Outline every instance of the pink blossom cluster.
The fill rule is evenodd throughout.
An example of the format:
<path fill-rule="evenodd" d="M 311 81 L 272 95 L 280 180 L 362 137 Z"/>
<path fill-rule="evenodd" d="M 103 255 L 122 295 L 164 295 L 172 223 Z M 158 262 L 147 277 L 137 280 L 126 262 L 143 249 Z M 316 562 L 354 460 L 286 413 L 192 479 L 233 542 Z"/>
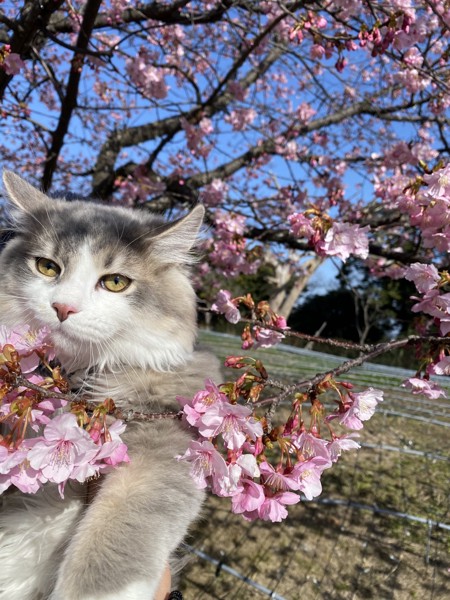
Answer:
<path fill-rule="evenodd" d="M 240 107 L 232 111 L 229 115 L 225 116 L 225 121 L 229 123 L 234 131 L 242 131 L 246 129 L 256 119 L 257 115 L 256 111 L 252 108 L 246 108 Z"/>
<path fill-rule="evenodd" d="M 243 349 L 247 349 L 251 348 L 255 349 L 262 348 L 270 348 L 280 343 L 285 337 L 285 336 L 282 332 L 256 325 L 252 326 L 252 336 L 246 336 L 243 342 L 242 347 Z M 282 316 L 277 316 L 273 321 L 272 325 L 281 329 L 289 329 L 287 326 L 286 319 Z"/>
<path fill-rule="evenodd" d="M 19 73 L 21 69 L 25 68 L 25 64 L 18 53 L 11 52 L 11 48 L 9 44 L 5 44 L 0 50 L 0 69 L 3 69 L 7 75 L 15 75 Z"/>
<path fill-rule="evenodd" d="M 429 248 L 434 248 L 439 251 L 444 252 L 450 252 L 450 163 L 432 173 L 422 176 L 427 187 L 423 189 L 417 194 L 415 203 L 410 206 L 410 212 L 411 224 L 419 226 L 422 232 L 424 247 Z"/>
<path fill-rule="evenodd" d="M 111 0 L 110 18 L 111 18 L 113 22 L 119 23 L 122 19 L 122 13 L 128 8 L 130 8 L 131 0 Z"/>
<path fill-rule="evenodd" d="M 379 402 L 383 401 L 383 392 L 374 388 L 370 388 L 363 392 L 357 393 L 349 391 L 347 394 L 341 397 L 337 411 L 327 418 L 327 422 L 337 419 L 340 424 L 351 430 L 359 430 L 363 428 L 363 421 L 367 421 L 374 415 L 376 407 Z"/>
<path fill-rule="evenodd" d="M 412 298 L 418 301 L 412 307 L 412 312 L 422 312 L 431 316 L 438 327 L 441 335 L 446 336 L 450 331 L 450 293 L 442 291 L 442 287 L 449 283 L 449 276 L 447 272 L 440 273 L 435 266 L 431 264 L 413 263 L 404 270 L 403 274 L 406 279 L 413 282 L 421 296 Z M 446 392 L 435 382 L 430 379 L 430 375 L 450 375 L 450 358 L 447 354 L 445 349 L 441 349 L 435 356 L 430 356 L 423 378 L 419 373 L 403 382 L 402 386 L 412 390 L 412 394 L 423 394 L 432 400 L 441 397 L 446 397 Z"/>
<path fill-rule="evenodd" d="M 214 215 L 215 226 L 213 239 L 208 240 L 206 249 L 209 251 L 209 261 L 218 273 L 227 277 L 235 277 L 240 274 L 250 274 L 255 273 L 260 263 L 257 257 L 253 256 L 247 245 L 244 235 L 246 217 L 236 213 L 228 213 L 221 210 L 217 210 Z"/>
<path fill-rule="evenodd" d="M 223 314 L 228 321 L 234 324 L 238 323 L 242 317 L 238 307 L 241 303 L 253 312 L 252 317 L 263 322 L 266 326 L 258 324 L 253 324 L 251 330 L 247 325 L 242 334 L 243 343 L 242 348 L 246 350 L 250 348 L 268 348 L 278 344 L 285 338 L 284 332 L 277 330 L 288 330 L 289 328 L 284 317 L 273 312 L 266 302 L 262 302 L 256 305 L 250 295 L 233 298 L 230 291 L 221 289 L 218 293 L 214 302 L 211 306 L 211 310 L 220 314 Z"/>
<path fill-rule="evenodd" d="M 440 287 L 443 283 L 448 282 L 448 274 L 441 275 L 434 265 L 430 264 L 414 263 L 405 269 L 404 276 L 407 280 L 412 281 L 415 285 L 419 293 L 422 294 L 421 298 L 413 298 L 419 301 L 411 307 L 413 312 L 422 312 L 433 317 L 440 330 L 441 335 L 446 336 L 450 331 L 450 293 L 441 291 Z"/>
<path fill-rule="evenodd" d="M 319 14 L 309 11 L 302 22 L 297 22 L 290 31 L 289 39 L 301 44 L 307 37 L 311 37 L 310 56 L 314 59 L 330 59 L 334 53 L 338 55 L 335 65 L 337 71 L 342 72 L 349 63 L 343 51 L 353 52 L 359 49 L 366 49 L 373 58 L 387 53 L 404 52 L 400 62 L 403 67 L 396 72 L 400 77 L 409 72 L 408 53 L 415 45 L 423 43 L 427 34 L 439 25 L 439 20 L 444 23 L 448 13 L 439 2 L 433 3 L 433 10 L 423 11 L 418 15 L 413 3 L 406 1 L 392 2 L 389 7 L 389 18 L 382 6 L 379 14 L 375 17 L 374 6 L 370 6 L 370 13 L 366 13 L 364 4 L 358 0 L 332 0 L 328 7 L 337 15 L 340 23 L 353 23 L 353 31 L 344 42 L 337 36 L 333 40 L 333 20 Z M 328 29 L 327 35 L 322 34 L 322 29 Z M 370 17 L 364 22 L 362 15 Z M 359 29 L 358 34 L 353 32 Z"/>
<path fill-rule="evenodd" d="M 440 397 L 446 397 L 446 392 L 436 383 L 432 381 L 427 377 L 424 378 L 420 377 L 413 377 L 406 379 L 401 386 L 411 390 L 413 394 L 422 394 L 426 396 L 432 400 L 434 400 Z M 448 360 L 445 360 L 444 364 L 446 369 L 448 369 Z M 436 368 L 439 370 L 440 366 Z M 446 357 L 447 359 L 450 357 Z"/>
<path fill-rule="evenodd" d="M 300 493 L 310 500 L 322 493 L 321 474 L 337 461 L 343 451 L 360 448 L 355 433 L 345 433 L 339 436 L 333 433 L 331 441 L 320 437 L 317 424 L 307 429 L 297 413 L 289 419 L 278 439 L 283 458 L 274 466 L 267 460 L 267 438 L 263 430 L 264 420 L 258 420 L 250 407 L 231 402 L 226 394 L 210 380 L 206 380 L 205 389 L 198 392 L 191 400 L 179 398 L 186 422 L 197 431 L 199 437 L 191 442 L 186 452 L 177 458 L 190 463 L 191 474 L 199 489 L 207 488 L 220 497 L 231 497 L 232 512 L 240 514 L 247 520 L 261 519 L 266 521 L 279 522 L 287 517 L 287 506 L 300 502 Z M 361 393 L 350 393 L 340 402 L 339 407 L 327 420 L 337 419 L 348 430 L 360 430 L 363 426 L 363 422 L 372 416 L 378 402 L 382 401 L 382 391 L 371 388 Z"/>
<path fill-rule="evenodd" d="M 26 326 L 11 332 L 2 329 L 0 333 L 1 352 L 0 359 L 0 421 L 6 428 L 6 433 L 0 437 L 0 494 L 13 485 L 25 493 L 36 493 L 47 481 L 56 484 L 62 497 L 67 480 L 82 482 L 91 477 L 95 477 L 110 467 L 129 460 L 126 447 L 120 437 L 126 427 L 119 419 L 109 426 L 100 418 L 85 419 L 85 412 L 79 419 L 71 410 L 70 402 L 58 395 L 60 391 L 53 379 L 43 376 L 36 370 L 42 361 L 51 358 L 51 349 L 47 341 L 45 331 L 33 332 Z M 26 379 L 16 386 L 9 385 L 11 372 Z M 26 386 L 28 382 L 46 391 L 45 396 Z M 86 419 L 89 425 L 83 427 Z"/>
<path fill-rule="evenodd" d="M 212 207 L 218 206 L 223 203 L 226 199 L 229 186 L 221 179 L 214 179 L 211 183 L 205 186 L 202 190 L 200 194 L 200 200 L 205 206 Z"/>
<path fill-rule="evenodd" d="M 372 30 L 362 29 L 358 36 L 361 47 L 369 46 L 373 57 L 383 54 L 391 47 L 393 46 L 399 49 L 404 49 L 409 47 L 416 43 L 421 41 L 420 36 L 415 35 L 418 29 L 413 26 L 415 19 L 415 11 L 405 3 L 396 3 L 398 10 L 396 17 L 388 20 L 382 26 L 376 25 Z"/>
<path fill-rule="evenodd" d="M 384 170 L 380 171 L 380 178 L 375 185 L 376 192 L 386 205 L 400 209 L 403 213 L 409 216 L 410 224 L 421 231 L 423 247 L 441 252 L 450 252 L 450 163 L 430 173 L 426 173 L 412 185 L 410 177 L 397 168 L 393 177 L 388 178 Z M 396 166 L 393 161 L 398 158 L 398 162 L 416 164 L 420 161 L 431 160 L 436 157 L 436 152 L 424 143 L 415 145 L 409 150 L 399 145 L 386 156 L 385 164 L 389 167 Z M 418 184 L 419 190 L 414 189 Z M 396 156 L 394 150 L 398 151 Z"/>
<path fill-rule="evenodd" d="M 352 34 L 343 42 L 336 42 L 330 34 L 322 36 L 316 27 L 310 27 L 307 21 L 296 37 L 302 42 L 305 31 L 312 34 L 313 43 L 310 49 L 311 58 L 318 60 L 330 59 L 333 54 L 339 55 L 334 67 L 340 74 L 350 62 L 344 52 L 353 52 L 359 49 L 367 51 L 373 59 L 389 53 L 389 60 L 384 55 L 382 61 L 390 65 L 391 71 L 388 76 L 388 80 L 408 93 L 415 94 L 433 86 L 433 77 L 429 75 L 423 67 L 424 56 L 428 56 L 424 47 L 432 34 L 449 21 L 448 10 L 443 2 L 433 2 L 424 10 L 424 4 L 400 1 L 389 3 L 389 18 L 380 3 L 380 12 L 375 16 L 373 12 L 370 16 L 366 13 L 364 4 L 356 0 L 334 0 L 330 5 L 336 8 L 341 22 L 352 21 L 355 29 L 359 29 L 358 34 Z M 434 40 L 433 51 L 438 57 L 443 51 L 443 46 L 440 40 Z M 367 72 L 365 80 L 371 80 L 371 75 Z M 333 27 L 333 23 L 325 22 L 325 26 Z M 363 16 L 368 17 L 365 21 Z"/>
<path fill-rule="evenodd" d="M 144 96 L 160 100 L 166 98 L 168 91 L 168 87 L 165 80 L 166 74 L 165 70 L 155 65 L 155 59 L 144 45 L 142 46 L 136 56 L 127 58 L 125 64 L 126 70 L 132 82 Z"/>
<path fill-rule="evenodd" d="M 188 149 L 193 156 L 205 158 L 208 156 L 212 148 L 210 144 L 206 143 L 205 139 L 209 134 L 213 133 L 213 128 L 211 120 L 205 117 L 201 119 L 199 123 L 195 125 L 189 122 L 185 117 L 180 118 L 180 122 L 185 133 Z"/>
<path fill-rule="evenodd" d="M 149 176 L 148 171 L 144 166 L 139 166 L 134 172 L 132 176 L 128 176 L 123 179 L 119 179 L 115 182 L 121 195 L 122 202 L 133 206 L 137 203 L 147 202 L 153 197 L 162 194 L 166 188 L 165 184 Z"/>
<path fill-rule="evenodd" d="M 327 232 L 323 240 L 316 245 L 316 250 L 319 255 L 330 256 L 336 256 L 345 262 L 351 255 L 364 259 L 368 257 L 369 246 L 367 234 L 370 228 L 368 226 L 362 227 L 355 224 L 335 222 Z"/>
<path fill-rule="evenodd" d="M 238 323 L 241 319 L 241 314 L 237 306 L 238 303 L 238 299 L 232 299 L 232 295 L 230 291 L 221 289 L 218 293 L 216 297 L 215 301 L 211 306 L 211 310 L 220 314 L 223 314 L 228 321 L 233 324 Z"/>
<path fill-rule="evenodd" d="M 293 213 L 288 217 L 291 227 L 291 232 L 298 237 L 306 237 L 317 253 L 322 256 L 335 256 L 345 261 L 351 256 L 355 256 L 364 259 L 368 257 L 369 249 L 368 233 L 370 229 L 368 226 L 362 227 L 358 225 L 344 222 L 335 222 L 329 227 L 328 220 L 315 216 L 311 218 L 307 213 Z"/>

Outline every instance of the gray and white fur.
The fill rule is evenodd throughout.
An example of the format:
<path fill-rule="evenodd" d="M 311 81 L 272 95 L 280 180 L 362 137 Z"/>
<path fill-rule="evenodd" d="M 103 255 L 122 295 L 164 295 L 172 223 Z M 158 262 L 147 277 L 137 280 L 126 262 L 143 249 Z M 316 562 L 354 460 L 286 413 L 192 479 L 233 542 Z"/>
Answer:
<path fill-rule="evenodd" d="M 0 323 L 10 328 L 27 322 L 32 328 L 48 327 L 57 354 L 74 388 L 93 399 L 112 397 L 118 406 L 139 411 L 156 412 L 178 409 L 176 395 L 190 396 L 203 387 L 205 376 L 220 379 L 217 361 L 211 354 L 194 350 L 196 335 L 196 298 L 189 279 L 189 265 L 193 259 L 192 251 L 203 217 L 203 207 L 197 206 L 186 217 L 169 224 L 148 212 L 83 201 L 68 202 L 50 198 L 8 170 L 3 174 L 15 233 L 0 255 Z M 167 563 L 201 509 L 204 494 L 195 487 L 187 464 L 173 458 L 185 451 L 191 435 L 176 421 L 166 419 L 147 423 L 130 423 L 123 437 L 128 446 L 131 463 L 118 467 L 105 476 L 92 503 L 87 505 L 84 486 L 67 485 L 64 500 L 48 485 L 36 495 L 6 494 L 0 514 L 0 600 L 152 600 Z M 99 283 L 106 274 L 122 274 L 132 282 L 121 293 L 111 292 Z M 61 269 L 57 277 L 48 277 L 37 270 L 37 257 L 51 260 Z M 56 308 L 67 307 L 63 316 Z"/>

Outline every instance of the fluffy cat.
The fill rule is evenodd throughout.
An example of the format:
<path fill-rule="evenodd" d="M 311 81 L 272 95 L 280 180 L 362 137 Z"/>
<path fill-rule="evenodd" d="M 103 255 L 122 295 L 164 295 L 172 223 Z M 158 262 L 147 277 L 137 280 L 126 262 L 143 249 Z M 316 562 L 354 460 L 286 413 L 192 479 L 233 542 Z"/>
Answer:
<path fill-rule="evenodd" d="M 3 174 L 16 234 L 0 254 L 0 322 L 9 327 L 25 323 L 35 328 L 48 327 L 57 354 L 73 386 L 94 399 L 113 398 L 118 406 L 151 412 L 177 409 L 176 394 L 188 396 L 203 387 L 205 376 L 220 378 L 216 358 L 194 349 L 196 334 L 196 303 L 188 272 L 192 249 L 203 218 L 203 207 L 197 206 L 187 216 L 169 225 L 147 212 L 87 202 L 51 199 L 10 171 Z M 173 458 L 185 450 L 190 438 L 179 422 L 166 419 L 147 423 L 130 423 L 123 437 L 128 446 L 131 462 L 115 469 L 104 478 L 92 503 L 86 506 L 84 486 L 66 485 L 65 500 L 61 500 L 53 486 L 46 486 L 37 495 L 6 494 L 0 516 L 0 599 L 17 600 L 152 600 L 166 564 L 200 510 L 204 494 L 196 488 L 185 464 Z"/>

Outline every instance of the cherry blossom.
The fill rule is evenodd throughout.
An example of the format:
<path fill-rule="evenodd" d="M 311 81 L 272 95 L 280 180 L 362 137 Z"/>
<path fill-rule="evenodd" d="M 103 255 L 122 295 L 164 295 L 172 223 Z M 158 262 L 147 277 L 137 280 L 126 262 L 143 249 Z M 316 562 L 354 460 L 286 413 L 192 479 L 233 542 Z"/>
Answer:
<path fill-rule="evenodd" d="M 4 346 L 13 347 L 18 353 L 21 359 L 21 368 L 24 373 L 30 373 L 36 369 L 40 360 L 38 353 L 46 353 L 51 359 L 50 345 L 47 340 L 48 332 L 44 329 L 37 331 L 33 331 L 26 325 L 20 327 L 16 327 L 13 331 L 8 330 L 4 327 L 0 325 L 0 346 Z"/>
<path fill-rule="evenodd" d="M 284 491 L 286 492 L 278 492 L 271 496 L 266 496 L 265 500 L 257 510 L 257 517 L 252 513 L 243 513 L 244 518 L 251 520 L 258 517 L 265 521 L 280 522 L 288 516 L 286 505 L 292 505 L 298 503 L 300 500 L 300 496 L 292 492 Z"/>
<path fill-rule="evenodd" d="M 264 486 L 249 479 L 242 480 L 242 489 L 232 496 L 232 512 L 238 514 L 244 513 L 244 517 L 250 514 L 257 514 L 258 510 L 265 500 Z"/>
<path fill-rule="evenodd" d="M 100 467 L 102 471 L 109 466 L 115 466 L 124 462 L 130 462 L 130 458 L 128 454 L 128 448 L 123 442 L 120 436 L 126 430 L 126 426 L 120 419 L 116 419 L 107 429 L 107 436 L 106 441 L 102 444 L 95 457 L 95 465 Z M 84 476 L 83 480 L 87 478 Z"/>
<path fill-rule="evenodd" d="M 2 493 L 12 485 L 17 478 L 21 470 L 20 465 L 25 461 L 27 453 L 26 449 L 18 449 L 14 451 L 10 451 L 4 446 L 0 445 L 0 493 Z M 31 492 L 35 491 L 27 486 L 23 486 L 19 489 L 26 492 Z"/>
<path fill-rule="evenodd" d="M 403 382 L 401 386 L 411 389 L 413 394 L 423 394 L 431 399 L 436 399 L 440 397 L 447 397 L 446 392 L 437 384 L 429 380 L 416 377 L 411 377 Z"/>
<path fill-rule="evenodd" d="M 235 131 L 241 131 L 243 130 L 254 121 L 257 115 L 256 111 L 252 108 L 247 109 L 243 108 L 238 108 L 230 113 L 230 115 L 225 117 L 225 121 L 229 123 Z"/>
<path fill-rule="evenodd" d="M 11 331 L 1 329 L 2 352 L 0 356 L 3 365 L 2 378 L 10 369 L 19 379 L 16 387 L 4 393 L 0 401 L 0 413 L 5 429 L 0 440 L 0 494 L 12 485 L 26 493 L 35 493 L 47 482 L 58 484 L 59 493 L 63 496 L 66 482 L 71 478 L 80 482 L 120 463 L 129 461 L 126 446 L 120 438 L 126 426 L 118 419 L 108 428 L 96 414 L 96 410 L 107 410 L 105 405 L 102 409 L 95 409 L 91 419 L 85 412 L 81 418 L 80 407 L 75 408 L 80 419 L 70 411 L 69 399 L 61 395 L 58 386 L 65 389 L 68 384 L 61 375 L 59 367 L 53 369 L 45 362 L 46 368 L 50 374 L 46 377 L 36 370 L 42 358 L 47 362 L 54 354 L 47 340 L 47 331 L 34 331 L 25 326 Z M 80 423 L 92 426 L 91 430 L 86 430 Z"/>
<path fill-rule="evenodd" d="M 439 289 L 431 289 L 415 304 L 413 305 L 411 310 L 414 312 L 423 312 L 436 318 L 439 324 L 441 334 L 445 336 L 450 332 L 450 293 L 440 294 Z"/>
<path fill-rule="evenodd" d="M 431 174 L 424 175 L 424 180 L 427 184 L 426 193 L 428 196 L 436 200 L 443 200 L 448 203 L 450 196 L 450 165 L 448 165 Z"/>
<path fill-rule="evenodd" d="M 342 451 L 346 451 L 354 449 L 358 449 L 362 446 L 353 438 L 359 437 L 359 434 L 351 433 L 336 437 L 328 444 L 328 448 L 332 462 L 336 462 L 341 455 Z"/>
<path fill-rule="evenodd" d="M 362 392 L 349 392 L 345 399 L 340 401 L 338 410 L 326 417 L 327 423 L 337 418 L 339 423 L 349 429 L 355 430 L 359 430 L 363 428 L 363 421 L 369 420 L 372 417 L 379 402 L 383 402 L 383 391 L 373 388 L 369 388 Z M 349 440 L 348 443 L 352 445 Z"/>
<path fill-rule="evenodd" d="M 201 435 L 207 438 L 214 438 L 221 432 L 226 445 L 230 449 L 237 450 L 241 448 L 245 441 L 248 435 L 253 441 L 263 433 L 261 424 L 252 417 L 252 412 L 250 408 L 244 406 L 222 403 L 211 406 L 208 411 L 203 414 L 199 420 L 198 429 Z"/>
<path fill-rule="evenodd" d="M 21 69 L 25 68 L 25 62 L 21 59 L 19 54 L 15 53 L 11 53 L 4 59 L 3 67 L 6 73 L 10 75 L 15 75 L 19 73 Z"/>
<path fill-rule="evenodd" d="M 296 477 L 290 473 L 285 473 L 280 469 L 276 469 L 266 461 L 265 461 L 260 464 L 260 471 L 265 485 L 277 491 L 298 490 L 300 484 L 296 481 Z"/>
<path fill-rule="evenodd" d="M 277 331 L 259 327 L 254 327 L 254 342 L 253 346 L 255 349 L 260 348 L 268 348 L 278 344 L 285 338 L 285 335 Z"/>
<path fill-rule="evenodd" d="M 310 238 L 314 235 L 315 231 L 314 227 L 312 225 L 312 221 L 302 213 L 292 213 L 288 218 L 291 226 L 291 230 L 293 234 L 299 237 L 303 237 Z"/>
<path fill-rule="evenodd" d="M 36 470 L 31 467 L 26 459 L 26 454 L 22 451 L 15 451 L 14 464 L 10 462 L 8 472 L 4 474 L 0 474 L 0 493 L 4 491 L 10 486 L 14 486 L 24 493 L 35 494 L 41 487 L 41 475 L 40 471 Z"/>
<path fill-rule="evenodd" d="M 214 179 L 211 183 L 204 187 L 201 192 L 200 197 L 201 202 L 207 206 L 212 207 L 218 206 L 225 200 L 229 187 L 226 183 L 219 179 Z"/>
<path fill-rule="evenodd" d="M 428 265 L 420 263 L 414 263 L 405 269 L 404 276 L 407 280 L 414 282 L 418 291 L 425 294 L 429 292 L 430 290 L 435 289 L 440 279 L 439 273 L 437 269 L 434 265 Z"/>
<path fill-rule="evenodd" d="M 198 487 L 202 489 L 206 488 L 209 483 L 208 478 L 214 477 L 214 481 L 220 480 L 228 476 L 228 471 L 226 463 L 222 456 L 216 449 L 210 441 L 198 441 L 192 440 L 184 455 L 178 457 L 179 460 L 185 460 L 192 463 L 191 468 L 191 474 Z"/>
<path fill-rule="evenodd" d="M 228 475 L 217 478 L 212 473 L 212 491 L 219 496 L 229 496 L 233 497 L 244 491 L 244 483 L 247 482 L 260 475 L 260 470 L 257 464 L 254 454 L 240 454 L 236 459 L 232 458 L 227 462 Z"/>
<path fill-rule="evenodd" d="M 30 444 L 30 448 L 27 454 L 27 459 L 31 467 L 41 472 L 42 481 L 49 481 L 60 484 L 72 477 L 76 467 L 82 464 L 91 462 L 98 453 L 98 448 L 86 431 L 79 427 L 75 415 L 68 413 L 56 417 L 44 428 L 43 439 Z"/>
<path fill-rule="evenodd" d="M 367 234 L 369 230 L 369 226 L 363 227 L 346 223 L 334 223 L 331 228 L 327 232 L 323 241 L 317 244 L 318 251 L 328 256 L 336 256 L 344 261 L 348 259 L 350 255 L 357 256 L 361 258 L 367 258 L 368 254 L 368 241 Z"/>
<path fill-rule="evenodd" d="M 370 419 L 374 414 L 377 404 L 383 400 L 383 392 L 380 390 L 370 388 L 362 393 L 355 393 L 349 392 L 349 406 L 339 418 L 339 422 L 346 427 L 350 429 L 357 430 L 362 429 L 363 425 L 363 421 Z"/>
<path fill-rule="evenodd" d="M 327 442 L 323 439 L 316 436 L 309 432 L 303 432 L 294 439 L 294 443 L 304 460 L 307 460 L 316 457 L 321 457 L 327 461 L 330 461 L 330 455 Z"/>
<path fill-rule="evenodd" d="M 226 277 L 235 277 L 239 274 L 244 273 L 249 274 L 255 272 L 260 263 L 256 258 L 250 258 L 247 243 L 243 236 L 245 229 L 246 217 L 237 213 L 228 214 L 222 211 L 216 211 L 214 219 L 215 221 L 215 233 L 214 238 L 207 243 L 206 248 L 209 252 L 208 259 L 216 271 Z"/>
<path fill-rule="evenodd" d="M 315 456 L 305 461 L 301 461 L 296 464 L 291 475 L 298 481 L 296 490 L 297 489 L 302 492 L 309 501 L 322 493 L 322 485 L 320 479 L 323 471 L 331 467 L 332 462 L 322 456 Z"/>
<path fill-rule="evenodd" d="M 236 304 L 231 301 L 231 293 L 227 290 L 220 290 L 217 295 L 215 302 L 211 306 L 211 310 L 225 315 L 225 317 L 230 323 L 236 324 L 241 318 L 240 312 L 236 306 Z"/>
<path fill-rule="evenodd" d="M 442 358 L 437 362 L 431 366 L 431 373 L 433 373 L 437 375 L 450 375 L 450 356 L 445 356 Z"/>
<path fill-rule="evenodd" d="M 182 405 L 184 414 L 188 423 L 193 426 L 195 426 L 199 423 L 201 416 L 209 410 L 211 406 L 216 404 L 221 405 L 228 400 L 226 397 L 212 380 L 208 379 L 205 382 L 205 389 L 197 392 L 192 399 L 181 397 L 177 397 L 178 402 Z"/>
<path fill-rule="evenodd" d="M 162 99 L 166 97 L 168 92 L 168 88 L 165 81 L 165 72 L 161 69 L 152 65 L 152 59 L 146 48 L 141 47 L 137 56 L 126 59 L 126 68 L 131 79 L 134 83 L 142 92 L 146 96 L 150 98 Z"/>

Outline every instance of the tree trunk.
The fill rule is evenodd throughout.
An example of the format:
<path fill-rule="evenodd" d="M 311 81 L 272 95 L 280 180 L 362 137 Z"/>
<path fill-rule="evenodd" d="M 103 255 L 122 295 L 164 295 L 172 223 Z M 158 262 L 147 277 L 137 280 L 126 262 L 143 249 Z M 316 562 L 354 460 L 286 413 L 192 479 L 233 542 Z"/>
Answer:
<path fill-rule="evenodd" d="M 288 265 L 280 265 L 275 267 L 275 277 L 277 285 L 276 293 L 270 299 L 270 306 L 276 313 L 288 318 L 298 299 L 308 283 L 313 274 L 322 263 L 324 259 L 318 256 L 312 256 L 303 266 L 303 272 L 295 277 L 287 270 Z"/>

